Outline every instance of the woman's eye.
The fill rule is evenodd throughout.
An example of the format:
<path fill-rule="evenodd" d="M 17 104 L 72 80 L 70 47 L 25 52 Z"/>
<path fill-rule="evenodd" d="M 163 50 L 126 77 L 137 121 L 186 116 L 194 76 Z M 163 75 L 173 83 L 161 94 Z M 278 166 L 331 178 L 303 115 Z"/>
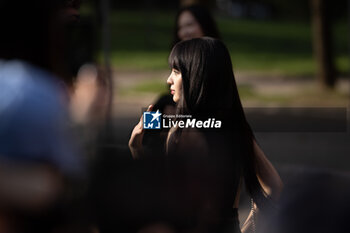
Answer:
<path fill-rule="evenodd" d="M 174 69 L 173 72 L 177 75 L 181 73 L 179 71 Z"/>

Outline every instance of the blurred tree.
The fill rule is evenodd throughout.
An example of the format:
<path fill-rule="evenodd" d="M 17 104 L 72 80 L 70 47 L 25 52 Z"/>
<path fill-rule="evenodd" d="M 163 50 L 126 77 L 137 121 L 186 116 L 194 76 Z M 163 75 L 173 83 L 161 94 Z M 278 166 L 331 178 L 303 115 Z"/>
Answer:
<path fill-rule="evenodd" d="M 330 0 L 310 0 L 311 6 L 312 21 L 313 37 L 313 42 L 314 54 L 317 64 L 317 75 L 320 81 L 322 86 L 329 88 L 333 88 L 336 80 L 335 70 L 331 45 L 331 30 L 330 13 L 328 3 L 329 5 Z"/>

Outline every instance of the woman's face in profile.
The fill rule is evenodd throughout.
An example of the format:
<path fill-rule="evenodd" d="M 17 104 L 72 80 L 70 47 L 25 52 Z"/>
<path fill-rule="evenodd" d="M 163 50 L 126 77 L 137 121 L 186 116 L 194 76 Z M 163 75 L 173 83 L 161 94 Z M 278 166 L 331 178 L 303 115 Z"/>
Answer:
<path fill-rule="evenodd" d="M 176 104 L 180 99 L 180 98 L 182 91 L 182 77 L 181 72 L 173 68 L 167 80 L 167 84 L 169 84 L 171 93 L 173 96 L 173 100 Z"/>
<path fill-rule="evenodd" d="M 202 37 L 204 36 L 204 34 L 202 30 L 200 25 L 192 14 L 188 11 L 183 11 L 180 15 L 178 19 L 178 36 L 181 40 L 185 40 Z"/>

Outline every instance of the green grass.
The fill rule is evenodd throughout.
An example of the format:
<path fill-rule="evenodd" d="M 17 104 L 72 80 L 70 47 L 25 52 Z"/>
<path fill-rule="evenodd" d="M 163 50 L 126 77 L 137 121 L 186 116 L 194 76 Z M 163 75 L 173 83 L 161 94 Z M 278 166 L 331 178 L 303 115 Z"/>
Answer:
<path fill-rule="evenodd" d="M 163 70 L 169 68 L 167 60 L 168 53 L 160 51 L 159 52 L 155 51 L 156 52 L 150 51 L 123 51 L 113 50 L 111 55 L 112 61 L 112 65 L 118 69 L 134 71 L 145 70 Z"/>
<path fill-rule="evenodd" d="M 160 80 L 158 79 L 154 79 L 156 80 L 151 80 L 140 82 L 136 85 L 134 85 L 128 88 L 123 88 L 121 93 L 122 95 L 126 95 L 142 93 L 167 93 L 169 92 L 169 88 L 165 81 Z M 240 96 L 245 97 L 253 97 L 256 95 L 255 94 L 251 86 L 252 85 L 243 84 L 238 87 Z"/>
<path fill-rule="evenodd" d="M 235 70 L 259 72 L 266 74 L 274 74 L 288 76 L 310 76 L 315 74 L 315 65 L 312 54 L 311 33 L 311 28 L 310 24 L 306 22 L 268 21 L 239 20 L 216 16 L 217 22 L 222 35 L 223 40 L 229 48 Z M 112 36 L 112 65 L 120 70 L 157 70 L 168 69 L 167 59 L 173 34 L 175 12 L 137 11 L 116 11 L 111 14 Z M 335 25 L 333 33 L 335 58 L 337 68 L 340 73 L 347 73 L 350 67 L 350 61 L 348 57 L 348 30 L 346 22 L 340 22 Z"/>
<path fill-rule="evenodd" d="M 137 94 L 138 95 L 144 93 L 157 93 L 159 94 L 164 93 L 164 94 L 169 92 L 168 86 L 167 85 L 165 81 L 162 81 L 158 79 L 154 80 L 145 81 L 141 82 L 128 88 L 124 88 L 122 89 L 120 94 L 125 96 L 126 95 L 133 95 Z"/>

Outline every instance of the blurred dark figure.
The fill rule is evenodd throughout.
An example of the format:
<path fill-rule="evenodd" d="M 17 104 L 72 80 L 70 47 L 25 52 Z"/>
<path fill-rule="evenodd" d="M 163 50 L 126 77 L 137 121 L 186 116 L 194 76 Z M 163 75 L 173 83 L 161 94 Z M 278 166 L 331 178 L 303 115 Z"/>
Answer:
<path fill-rule="evenodd" d="M 74 84 L 70 89 L 70 111 L 74 125 L 74 130 L 79 136 L 79 143 L 83 146 L 85 156 L 92 160 L 95 156 L 97 140 L 97 136 L 106 122 L 107 115 L 109 112 L 109 104 L 111 97 L 111 88 L 107 87 L 111 84 L 106 67 L 99 65 L 97 59 L 98 44 L 99 34 L 97 28 L 98 19 L 97 16 L 98 9 L 92 4 L 98 1 L 84 1 L 87 7 L 97 10 L 92 12 L 80 15 L 79 10 L 82 0 L 62 0 L 63 6 L 60 14 L 61 18 L 64 23 L 65 41 L 66 44 L 63 57 L 67 67 L 67 72 Z"/>
<path fill-rule="evenodd" d="M 194 5 L 186 7 L 179 10 L 176 16 L 175 21 L 174 36 L 173 40 L 172 47 L 179 41 L 191 39 L 206 36 L 218 39 L 222 38 L 221 37 L 215 21 L 208 9 L 202 6 L 198 5 Z"/>
<path fill-rule="evenodd" d="M 79 12 L 81 0 L 60 0 L 63 1 L 63 7 L 60 13 L 61 18 L 64 23 L 65 28 L 65 42 L 66 42 L 64 58 L 65 63 L 68 65 L 68 69 L 69 75 L 75 79 L 78 75 L 79 70 L 83 65 L 88 64 L 94 64 L 97 62 L 95 60 L 97 48 L 96 46 L 97 42 L 97 37 L 98 33 L 96 29 L 95 21 L 96 21 L 92 14 L 86 15 L 81 16 Z"/>
<path fill-rule="evenodd" d="M 78 137 L 79 145 L 83 150 L 84 156 L 91 164 L 96 154 L 96 148 L 98 143 L 98 136 L 105 126 L 108 113 L 110 112 L 111 90 L 108 86 L 111 85 L 107 72 L 107 68 L 99 65 L 97 59 L 98 44 L 97 17 L 97 12 L 92 12 L 81 15 L 79 11 L 82 0 L 61 0 L 62 4 L 59 16 L 64 26 L 64 36 L 65 48 L 62 52 L 67 73 L 74 85 L 69 86 L 70 101 L 69 102 L 70 112 L 73 124 L 74 132 Z M 93 3 L 97 4 L 97 1 L 84 1 L 87 7 L 94 7 L 98 9 Z"/>
<path fill-rule="evenodd" d="M 67 65 L 63 59 L 65 51 L 65 28 L 68 21 L 64 20 L 69 14 L 64 13 L 65 8 L 64 1 L 60 0 L 44 1 L 11 1 L 5 0 L 0 2 L 0 23 L 2 30 L 0 42 L 0 232 L 61 232 L 79 231 L 76 210 L 72 205 L 72 197 L 78 197 L 80 191 L 73 189 L 67 189 L 67 184 L 74 183 L 77 188 L 84 177 L 85 169 L 83 161 L 79 156 L 79 151 L 70 130 L 70 124 L 68 108 L 68 94 L 67 87 L 71 86 L 72 80 L 67 70 Z"/>
<path fill-rule="evenodd" d="M 276 233 L 292 233 L 296 232 L 303 233 L 326 233 L 330 232 L 335 233 L 339 233 L 348 232 L 349 225 L 348 222 L 350 215 L 348 209 L 350 205 L 350 174 L 312 168 L 304 168 L 293 171 L 294 174 L 289 175 L 280 201 L 279 212 L 271 216 L 268 222 L 265 217 L 265 222 L 261 223 L 265 229 L 263 232 Z"/>
<path fill-rule="evenodd" d="M 97 217 L 97 223 L 100 233 L 117 232 L 133 233 L 150 232 L 219 232 L 213 229 L 208 228 L 208 223 L 216 222 L 220 212 L 213 211 L 213 205 L 217 204 L 218 196 L 226 195 L 221 188 L 222 183 L 229 182 L 224 179 L 217 180 L 221 176 L 216 173 L 218 169 L 212 169 L 214 165 L 207 161 L 198 159 L 197 155 L 188 153 L 174 157 L 163 157 L 159 158 L 151 157 L 140 160 L 133 161 L 115 154 L 106 155 L 95 164 L 97 171 L 92 180 L 92 195 L 95 208 L 94 212 Z M 236 232 L 232 229 L 221 229 L 221 232 Z"/>

